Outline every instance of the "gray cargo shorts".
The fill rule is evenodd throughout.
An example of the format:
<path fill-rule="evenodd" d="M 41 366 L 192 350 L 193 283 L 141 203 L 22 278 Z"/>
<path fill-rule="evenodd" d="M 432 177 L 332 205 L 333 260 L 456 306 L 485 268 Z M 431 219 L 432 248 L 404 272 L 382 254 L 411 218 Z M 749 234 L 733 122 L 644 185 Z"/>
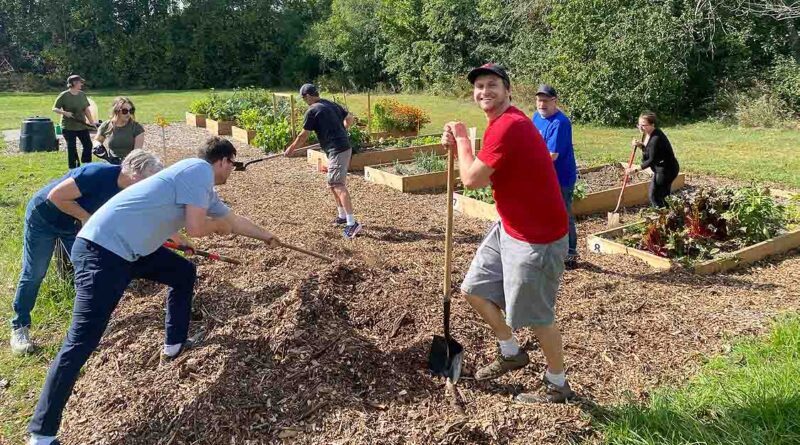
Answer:
<path fill-rule="evenodd" d="M 549 244 L 533 244 L 518 240 L 508 235 L 499 220 L 490 230 L 479 247 L 463 282 L 460 288 L 464 293 L 481 297 L 490 301 L 505 311 L 506 323 L 514 330 L 527 326 L 544 326 L 552 324 L 555 319 L 555 304 L 568 247 L 568 235 Z"/>
<path fill-rule="evenodd" d="M 327 181 L 329 186 L 342 185 L 346 185 L 346 177 L 352 154 L 352 148 L 336 154 L 328 154 L 328 164 Z"/>

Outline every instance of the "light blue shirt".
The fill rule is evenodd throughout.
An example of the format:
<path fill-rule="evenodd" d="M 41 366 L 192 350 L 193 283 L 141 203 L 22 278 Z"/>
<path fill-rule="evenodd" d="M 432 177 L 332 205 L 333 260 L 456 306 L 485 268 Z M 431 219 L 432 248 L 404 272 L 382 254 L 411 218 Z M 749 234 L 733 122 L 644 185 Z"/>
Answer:
<path fill-rule="evenodd" d="M 156 174 L 129 187 L 116 195 L 91 216 L 87 223 L 80 231 L 77 236 L 93 242 L 131 262 L 154 252 L 173 234 L 185 226 L 186 216 L 186 205 L 207 209 L 208 215 L 214 217 L 222 217 L 227 215 L 231 209 L 221 202 L 214 188 L 214 174 L 211 165 L 202 159 L 193 158 L 180 161 Z"/>

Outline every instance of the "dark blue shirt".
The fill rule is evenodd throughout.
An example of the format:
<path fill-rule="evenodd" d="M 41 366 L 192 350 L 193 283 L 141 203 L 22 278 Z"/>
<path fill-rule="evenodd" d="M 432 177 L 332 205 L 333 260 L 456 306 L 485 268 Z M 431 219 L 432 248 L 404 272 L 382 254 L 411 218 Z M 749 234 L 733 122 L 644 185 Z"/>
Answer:
<path fill-rule="evenodd" d="M 556 170 L 559 182 L 562 187 L 572 187 L 576 183 L 577 177 L 577 167 L 573 149 L 572 134 L 572 130 L 570 120 L 559 110 L 553 115 L 546 119 L 541 116 L 538 111 L 534 113 L 533 122 L 547 144 L 548 150 L 552 153 L 558 153 L 558 157 L 554 162 L 554 166 Z"/>
<path fill-rule="evenodd" d="M 321 149 L 330 155 L 340 153 L 350 149 L 349 136 L 343 122 L 348 113 L 344 108 L 337 104 L 321 98 L 319 101 L 309 106 L 305 114 L 303 128 L 308 131 L 315 131 L 320 144 Z"/>
<path fill-rule="evenodd" d="M 36 210 L 43 219 L 59 229 L 77 231 L 76 219 L 60 210 L 51 202 L 47 198 L 48 194 L 60 183 L 70 178 L 74 180 L 81 194 L 76 201 L 84 210 L 91 214 L 95 212 L 112 197 L 121 191 L 117 182 L 121 170 L 121 166 L 104 163 L 89 163 L 71 170 L 62 177 L 52 182 L 35 193 L 31 201 Z"/>

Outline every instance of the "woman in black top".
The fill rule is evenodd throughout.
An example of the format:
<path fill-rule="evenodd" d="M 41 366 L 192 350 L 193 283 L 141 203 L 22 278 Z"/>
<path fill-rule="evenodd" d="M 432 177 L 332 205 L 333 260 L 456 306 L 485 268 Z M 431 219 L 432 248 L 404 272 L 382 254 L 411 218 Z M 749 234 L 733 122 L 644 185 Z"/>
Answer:
<path fill-rule="evenodd" d="M 632 146 L 642 148 L 642 160 L 640 168 L 643 170 L 649 168 L 653 171 L 653 178 L 650 186 L 649 195 L 650 202 L 653 207 L 666 207 L 665 198 L 671 193 L 671 185 L 679 173 L 679 165 L 667 136 L 659 129 L 655 127 L 656 115 L 651 112 L 645 112 L 640 115 L 637 126 L 644 136 L 644 141 L 632 140 Z"/>

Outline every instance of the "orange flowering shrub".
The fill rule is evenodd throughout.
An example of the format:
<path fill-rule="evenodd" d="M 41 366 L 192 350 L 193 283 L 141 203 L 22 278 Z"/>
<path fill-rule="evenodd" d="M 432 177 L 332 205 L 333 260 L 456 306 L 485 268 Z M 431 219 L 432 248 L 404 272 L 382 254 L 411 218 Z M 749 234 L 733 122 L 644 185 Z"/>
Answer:
<path fill-rule="evenodd" d="M 373 109 L 375 126 L 384 131 L 412 131 L 422 127 L 431 121 L 429 115 L 422 109 L 414 106 L 403 104 L 393 99 L 383 99 L 375 103 Z"/>

